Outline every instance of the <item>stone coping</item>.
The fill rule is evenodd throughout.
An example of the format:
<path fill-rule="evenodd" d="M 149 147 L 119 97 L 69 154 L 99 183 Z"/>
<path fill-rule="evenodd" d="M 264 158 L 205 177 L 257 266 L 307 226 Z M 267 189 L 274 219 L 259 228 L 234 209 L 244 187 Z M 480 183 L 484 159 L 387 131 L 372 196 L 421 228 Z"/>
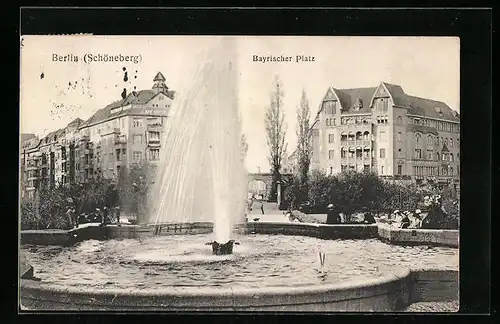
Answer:
<path fill-rule="evenodd" d="M 329 224 L 307 223 L 255 222 L 250 223 L 236 224 L 235 230 L 242 233 L 298 235 L 310 236 L 325 239 L 363 239 L 378 238 L 391 244 L 412 245 L 438 245 L 459 248 L 459 230 L 409 229 L 398 229 L 385 224 L 339 224 L 333 225 Z M 86 224 L 86 226 L 66 231 L 61 230 L 57 231 L 49 230 L 21 231 L 21 244 L 58 245 L 70 245 L 82 240 L 93 239 L 106 239 L 135 238 L 140 235 L 148 235 L 154 231 L 154 225 L 109 225 L 99 228 L 98 224 Z M 162 230 L 161 235 L 192 234 L 210 233 L 213 227 L 212 223 L 202 222 L 204 223 L 191 223 L 161 224 Z"/>
<path fill-rule="evenodd" d="M 392 274 L 381 277 L 351 282 L 310 286 L 249 288 L 243 289 L 197 287 L 180 289 L 166 288 L 150 290 L 114 289 L 99 289 L 68 287 L 46 286 L 38 282 L 29 280 L 21 280 L 21 310 L 130 310 L 199 311 L 209 310 L 214 311 L 220 310 L 229 311 L 241 310 L 250 311 L 399 311 L 416 302 L 435 301 L 437 297 L 446 300 L 458 300 L 458 271 L 400 269 Z M 438 291 L 433 294 L 428 291 Z"/>

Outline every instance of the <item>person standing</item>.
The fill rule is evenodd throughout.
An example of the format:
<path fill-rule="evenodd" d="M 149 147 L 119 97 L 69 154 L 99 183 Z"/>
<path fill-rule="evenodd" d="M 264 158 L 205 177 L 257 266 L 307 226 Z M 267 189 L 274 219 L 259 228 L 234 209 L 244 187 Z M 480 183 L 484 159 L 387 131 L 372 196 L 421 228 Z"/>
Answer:
<path fill-rule="evenodd" d="M 116 221 L 119 227 L 120 225 L 121 227 L 120 220 L 120 207 L 118 206 L 115 208 L 116 212 Z"/>
<path fill-rule="evenodd" d="M 335 208 L 333 204 L 329 204 L 327 207 L 327 217 L 326 224 L 339 224 L 341 223 L 341 219 L 337 209 Z"/>
<path fill-rule="evenodd" d="M 72 208 L 70 206 L 67 210 L 66 214 L 67 216 L 68 221 L 72 229 L 73 227 L 74 229 L 74 224 L 72 212 Z"/>
<path fill-rule="evenodd" d="M 79 216 L 77 214 L 75 209 L 73 207 L 72 209 L 72 216 L 74 220 L 74 227 L 77 228 L 79 227 Z"/>
<path fill-rule="evenodd" d="M 260 207 L 262 215 L 266 214 L 265 213 L 264 210 L 264 206 L 262 200 L 260 203 Z"/>

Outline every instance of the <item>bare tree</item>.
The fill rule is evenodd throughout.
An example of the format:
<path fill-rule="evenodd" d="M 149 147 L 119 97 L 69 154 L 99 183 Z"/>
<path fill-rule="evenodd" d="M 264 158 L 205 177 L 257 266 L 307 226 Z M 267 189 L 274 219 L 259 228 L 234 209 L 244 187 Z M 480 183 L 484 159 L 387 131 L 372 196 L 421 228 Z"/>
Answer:
<path fill-rule="evenodd" d="M 308 176 L 312 152 L 312 144 L 310 134 L 310 111 L 309 102 L 305 91 L 303 89 L 300 104 L 297 109 L 297 127 L 296 131 L 297 137 L 297 149 L 296 151 L 298 175 L 300 191 L 300 195 L 299 200 L 303 200 L 307 196 L 308 188 Z"/>
<path fill-rule="evenodd" d="M 270 105 L 268 108 L 265 119 L 265 126 L 267 138 L 267 143 L 269 150 L 269 154 L 268 158 L 273 178 L 269 200 L 275 200 L 277 197 L 277 182 L 281 180 L 280 170 L 284 152 L 286 151 L 287 145 L 285 138 L 287 126 L 284 120 L 285 117 L 283 103 L 283 99 L 284 93 L 282 84 L 278 76 L 275 77 L 275 88 L 271 94 L 270 101 Z"/>
<path fill-rule="evenodd" d="M 243 162 L 246 158 L 248 149 L 248 142 L 247 142 L 245 134 L 242 134 L 241 139 L 242 157 Z"/>

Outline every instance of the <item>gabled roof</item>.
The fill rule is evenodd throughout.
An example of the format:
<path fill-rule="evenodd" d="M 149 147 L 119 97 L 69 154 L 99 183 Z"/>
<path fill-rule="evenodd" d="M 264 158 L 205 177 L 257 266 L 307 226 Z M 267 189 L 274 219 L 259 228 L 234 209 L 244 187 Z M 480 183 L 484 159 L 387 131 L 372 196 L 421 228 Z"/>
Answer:
<path fill-rule="evenodd" d="M 371 87 L 367 88 L 363 88 L 343 89 L 334 89 L 341 103 L 343 110 L 342 112 L 353 113 L 370 113 L 371 111 L 369 106 L 371 98 L 376 90 L 378 88 Z M 358 98 L 362 104 L 362 108 L 358 110 L 353 109 L 355 105 L 358 101 Z"/>
<path fill-rule="evenodd" d="M 443 102 L 409 95 L 405 93 L 401 86 L 392 84 L 386 82 L 382 82 L 379 86 L 375 87 L 356 88 L 348 89 L 341 89 L 331 88 L 339 99 L 342 107 L 342 113 L 370 113 L 371 109 L 369 106 L 373 97 L 380 86 L 384 86 L 387 90 L 392 98 L 394 105 L 401 107 L 408 108 L 408 113 L 419 116 L 446 120 L 455 121 L 460 121 L 460 117 L 459 113 L 453 110 Z M 362 103 L 362 108 L 358 110 L 353 108 L 360 102 Z M 322 107 L 321 105 L 318 114 L 321 112 Z"/>
<path fill-rule="evenodd" d="M 409 107 L 410 105 L 406 94 L 401 87 L 401 86 L 388 83 L 384 82 L 381 83 L 386 87 L 386 88 L 389 92 L 393 100 L 393 104 L 402 107 Z"/>
<path fill-rule="evenodd" d="M 133 91 L 132 93 L 128 94 L 126 98 L 114 102 L 99 110 L 92 116 L 80 125 L 80 127 L 86 126 L 103 121 L 109 118 L 114 117 L 121 115 L 125 115 L 127 113 L 121 111 L 115 112 L 111 112 L 114 108 L 123 107 L 132 104 L 145 104 L 155 97 L 161 93 L 172 99 L 173 99 L 175 92 L 173 91 L 163 91 L 159 92 L 155 90 L 142 90 L 137 92 Z"/>

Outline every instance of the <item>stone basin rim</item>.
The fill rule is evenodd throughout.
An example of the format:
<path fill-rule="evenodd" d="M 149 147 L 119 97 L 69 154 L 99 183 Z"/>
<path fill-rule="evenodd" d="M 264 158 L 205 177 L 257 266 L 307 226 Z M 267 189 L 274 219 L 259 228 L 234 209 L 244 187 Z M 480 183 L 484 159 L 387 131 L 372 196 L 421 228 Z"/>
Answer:
<path fill-rule="evenodd" d="M 198 287 L 182 288 L 178 290 L 172 290 L 172 287 L 145 290 L 121 288 L 94 288 L 82 287 L 60 286 L 46 286 L 36 281 L 25 279 L 21 279 L 20 289 L 24 288 L 79 295 L 84 294 L 91 294 L 103 296 L 129 296 L 132 294 L 136 296 L 162 296 L 189 297 L 193 296 L 202 297 L 212 297 L 233 295 L 238 296 L 292 295 L 323 293 L 337 291 L 345 291 L 379 286 L 387 284 L 409 277 L 413 271 L 407 268 L 400 268 L 391 274 L 380 277 L 322 285 L 298 286 L 273 286 L 258 288 L 216 288 Z"/>

